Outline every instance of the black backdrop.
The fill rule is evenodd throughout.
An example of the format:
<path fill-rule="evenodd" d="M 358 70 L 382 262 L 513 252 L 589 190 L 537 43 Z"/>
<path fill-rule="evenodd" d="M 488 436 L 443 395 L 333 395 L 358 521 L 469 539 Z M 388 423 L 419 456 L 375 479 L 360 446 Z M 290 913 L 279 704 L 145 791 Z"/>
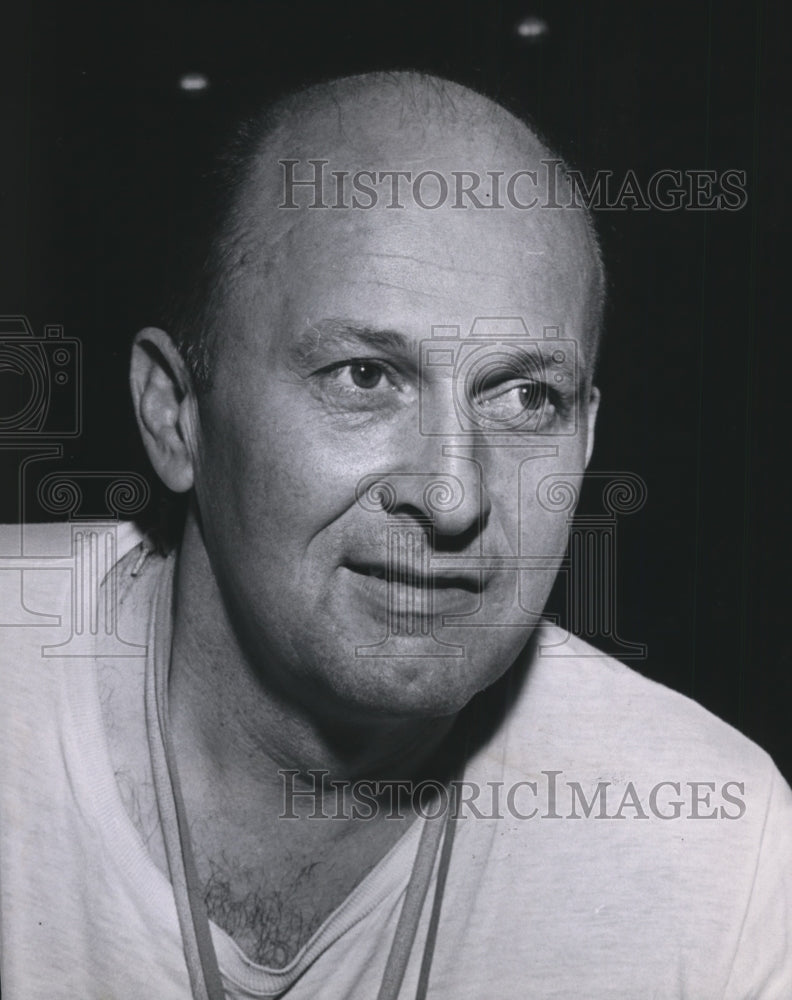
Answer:
<path fill-rule="evenodd" d="M 495 2 L 322 4 L 255 0 L 216 0 L 56 4 L 49 0 L 16 0 L 4 16 L 0 314 L 27 314 L 35 332 L 54 322 L 83 345 L 82 432 L 65 440 L 62 459 L 27 467 L 39 476 L 49 469 L 146 471 L 124 389 L 128 344 L 136 325 L 152 320 L 152 297 L 168 285 L 164 229 L 176 222 L 190 171 L 208 148 L 227 112 L 251 95 L 313 76 L 381 68 L 423 67 L 484 89 L 531 116 L 552 143 L 578 167 L 644 178 L 661 168 L 747 171 L 748 203 L 739 211 L 598 211 L 596 217 L 610 275 L 608 324 L 599 380 L 604 396 L 593 469 L 631 471 L 647 482 L 647 504 L 618 523 L 618 631 L 624 639 L 646 643 L 649 656 L 635 667 L 697 699 L 765 746 L 792 778 L 792 640 L 789 636 L 787 570 L 792 552 L 787 514 L 789 448 L 788 204 L 789 102 L 782 4 L 758 3 Z M 19 500 L 20 449 L 4 449 L 2 519 L 51 519 L 30 490 Z M 0 367 L 0 384 L 7 416 L 19 401 L 15 374 Z M 211 85 L 201 92 L 184 92 L 177 83 L 186 72 L 203 72 Z M 548 30 L 538 39 L 524 38 L 516 28 L 527 16 L 542 20 Z M 582 511 L 595 507 L 594 493 L 584 493 Z"/>

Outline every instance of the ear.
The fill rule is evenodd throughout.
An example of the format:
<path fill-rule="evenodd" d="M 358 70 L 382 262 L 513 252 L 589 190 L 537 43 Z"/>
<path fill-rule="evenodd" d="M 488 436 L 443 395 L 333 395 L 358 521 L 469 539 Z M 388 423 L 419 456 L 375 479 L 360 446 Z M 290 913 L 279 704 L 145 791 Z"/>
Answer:
<path fill-rule="evenodd" d="M 587 425 L 587 436 L 585 460 L 585 467 L 589 465 L 593 450 L 595 438 L 595 429 L 596 421 L 600 400 L 600 392 L 596 387 L 592 386 L 590 393 L 588 404 Z"/>
<path fill-rule="evenodd" d="M 156 472 L 167 487 L 175 492 L 186 492 L 193 487 L 196 455 L 197 427 L 197 410 L 191 381 L 181 355 L 169 336 L 163 330 L 151 327 L 140 330 L 133 343 L 130 373 L 130 383 L 136 417 L 145 448 Z"/>

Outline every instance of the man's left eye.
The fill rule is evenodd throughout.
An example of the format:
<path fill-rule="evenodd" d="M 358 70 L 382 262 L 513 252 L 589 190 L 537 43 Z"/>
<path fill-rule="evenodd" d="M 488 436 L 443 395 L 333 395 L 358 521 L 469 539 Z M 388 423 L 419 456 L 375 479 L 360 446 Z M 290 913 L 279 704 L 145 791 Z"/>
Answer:
<path fill-rule="evenodd" d="M 548 407 L 548 396 L 546 388 L 542 383 L 531 381 L 510 381 L 485 390 L 481 394 L 477 402 L 482 414 L 492 420 L 507 422 L 534 414 L 540 414 Z"/>

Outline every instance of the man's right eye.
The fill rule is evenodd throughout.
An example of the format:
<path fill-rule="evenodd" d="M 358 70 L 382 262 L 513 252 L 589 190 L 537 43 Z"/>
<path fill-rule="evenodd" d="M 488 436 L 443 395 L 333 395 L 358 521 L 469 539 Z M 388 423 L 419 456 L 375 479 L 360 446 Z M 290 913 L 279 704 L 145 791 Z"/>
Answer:
<path fill-rule="evenodd" d="M 389 408 L 398 402 L 403 403 L 409 400 L 409 391 L 407 382 L 393 366 L 383 361 L 363 358 L 346 360 L 329 365 L 315 373 L 316 383 L 325 398 L 345 408 L 356 410 L 369 410 Z"/>
<path fill-rule="evenodd" d="M 389 391 L 398 388 L 396 374 L 383 363 L 372 360 L 362 359 L 342 362 L 329 366 L 319 373 L 323 380 L 332 390 L 337 392 L 358 395 L 365 393 L 372 393 L 376 390 Z"/>
<path fill-rule="evenodd" d="M 348 368 L 350 378 L 352 382 L 357 388 L 367 390 L 376 388 L 380 383 L 385 374 L 383 368 L 379 365 L 375 363 L 363 362 L 356 362 L 343 367 Z"/>

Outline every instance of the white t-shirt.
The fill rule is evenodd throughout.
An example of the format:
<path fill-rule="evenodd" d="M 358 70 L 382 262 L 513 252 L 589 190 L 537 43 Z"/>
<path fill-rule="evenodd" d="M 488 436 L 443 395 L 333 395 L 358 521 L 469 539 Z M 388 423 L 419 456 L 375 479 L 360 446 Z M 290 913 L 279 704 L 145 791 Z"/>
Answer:
<path fill-rule="evenodd" d="M 789 1000 L 792 995 L 792 794 L 765 752 L 702 708 L 555 629 L 547 628 L 531 662 L 517 667 L 475 706 L 477 741 L 460 789 L 462 800 L 427 996 L 452 1000 L 549 998 Z M 97 688 L 97 663 L 89 648 L 114 649 L 107 619 L 84 620 L 75 609 L 86 575 L 75 570 L 69 526 L 29 528 L 20 561 L 19 529 L 0 535 L 0 598 L 8 612 L 0 632 L 0 981 L 5 999 L 188 1000 L 190 991 L 172 890 L 126 813 L 111 764 Z M 211 929 L 229 998 L 286 996 L 291 1000 L 372 1000 L 376 997 L 421 832 L 419 819 L 321 927 L 288 967 L 275 971 L 252 964 L 218 926 Z M 425 906 L 401 996 L 414 996 L 430 909 Z M 132 526 L 118 526 L 118 555 L 140 542 Z"/>

